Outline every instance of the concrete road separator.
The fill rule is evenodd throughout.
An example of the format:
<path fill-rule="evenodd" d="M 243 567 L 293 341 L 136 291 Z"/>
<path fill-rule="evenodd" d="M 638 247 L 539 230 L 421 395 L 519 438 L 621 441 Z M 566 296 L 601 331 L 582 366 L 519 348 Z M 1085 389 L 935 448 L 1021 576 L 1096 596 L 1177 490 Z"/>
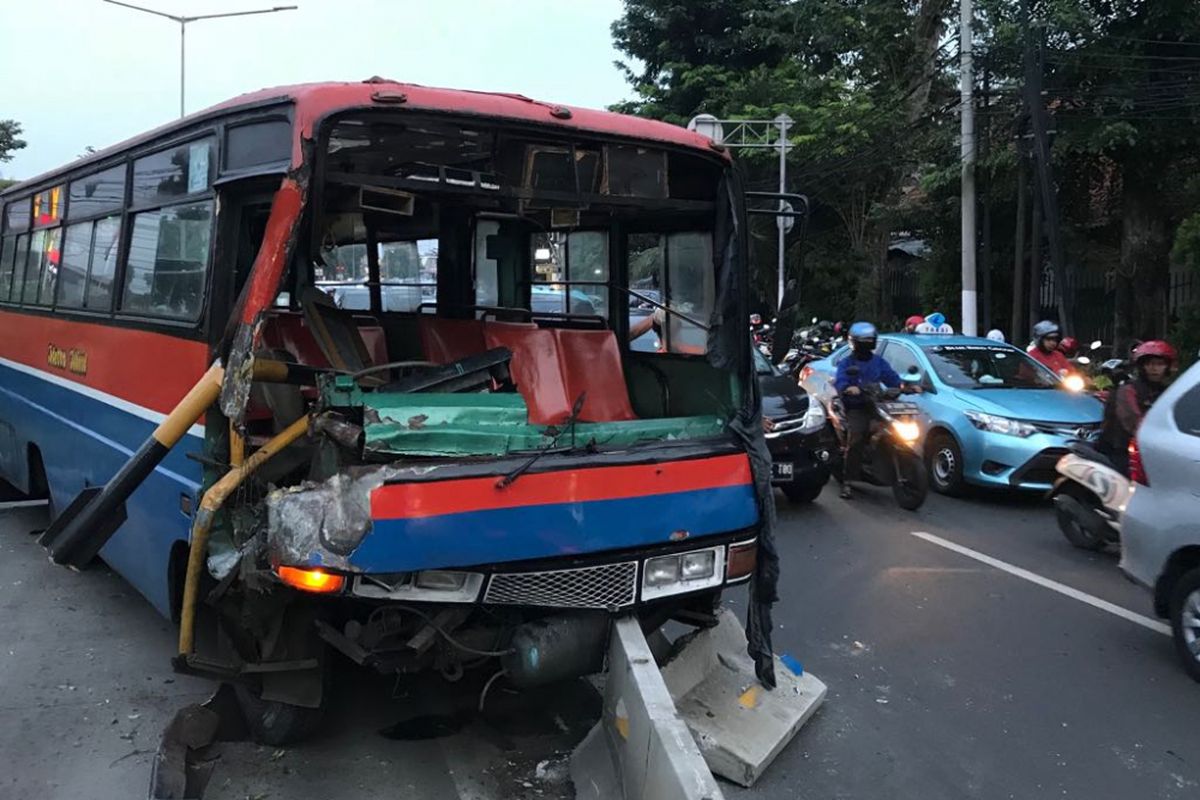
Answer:
<path fill-rule="evenodd" d="M 746 654 L 746 633 L 731 611 L 722 609 L 717 626 L 695 632 L 682 639 L 661 671 L 636 619 L 628 616 L 613 625 L 603 716 L 571 756 L 571 774 L 579 800 L 720 800 L 723 796 L 713 777 L 714 773 L 743 786 L 751 786 L 823 702 L 827 687 L 810 673 L 798 674 L 776 658 L 777 689 L 769 692 L 758 683 L 751 660 Z"/>
<path fill-rule="evenodd" d="M 1172 633 L 1169 625 L 1061 583 L 935 535 L 921 531 L 910 531 L 912 536 L 988 565 L 1002 571 L 1086 604 L 1169 637 Z"/>
<path fill-rule="evenodd" d="M 570 771 L 578 800 L 723 800 L 723 795 L 674 704 L 636 617 L 629 616 L 616 621 L 612 630 L 602 717 L 571 755 Z"/>
<path fill-rule="evenodd" d="M 718 626 L 693 633 L 661 671 L 677 707 L 712 772 L 747 788 L 753 784 L 822 704 L 827 692 L 825 684 L 808 672 L 798 674 L 776 656 L 777 689 L 768 691 L 757 683 L 753 663 L 746 653 L 747 639 L 743 628 L 731 610 L 721 609 Z"/>

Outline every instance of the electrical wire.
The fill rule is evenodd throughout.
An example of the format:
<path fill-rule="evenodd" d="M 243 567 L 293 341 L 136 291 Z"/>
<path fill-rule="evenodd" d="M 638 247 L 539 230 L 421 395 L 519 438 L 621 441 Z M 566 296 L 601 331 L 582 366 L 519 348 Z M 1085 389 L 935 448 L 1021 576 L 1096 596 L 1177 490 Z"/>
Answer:
<path fill-rule="evenodd" d="M 485 684 L 481 691 L 477 706 L 478 713 L 483 714 L 486 698 L 489 691 L 495 681 L 507 673 L 502 669 L 491 676 Z"/>
<path fill-rule="evenodd" d="M 471 647 L 460 642 L 453 637 L 439 625 L 426 613 L 410 606 L 400 605 L 390 605 L 375 609 L 368 618 L 368 625 L 378 615 L 383 616 L 392 611 L 402 611 L 414 614 L 423 620 L 440 635 L 449 644 L 464 652 L 483 657 L 502 657 L 516 652 L 514 648 L 509 648 L 505 650 L 482 650 Z"/>

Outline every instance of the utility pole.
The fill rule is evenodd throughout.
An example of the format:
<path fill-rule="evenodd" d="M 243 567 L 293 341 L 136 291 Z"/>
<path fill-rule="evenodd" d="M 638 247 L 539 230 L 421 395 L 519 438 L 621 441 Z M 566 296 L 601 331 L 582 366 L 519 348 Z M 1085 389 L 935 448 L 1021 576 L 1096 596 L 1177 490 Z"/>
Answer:
<path fill-rule="evenodd" d="M 978 336 L 977 314 L 976 263 L 977 244 L 976 231 L 975 158 L 975 147 L 973 80 L 972 25 L 973 15 L 972 0 L 960 0 L 961 144 L 961 245 L 962 251 L 961 274 L 962 334 L 969 336 Z"/>
<path fill-rule="evenodd" d="M 981 251 L 982 255 L 982 330 L 990 330 L 993 326 L 992 316 L 993 296 L 992 253 L 992 208 L 990 202 L 990 192 L 991 188 L 990 171 L 985 167 L 980 196 L 982 215 Z M 981 145 L 980 150 L 982 159 L 986 165 L 991 153 L 990 78 L 990 58 L 986 52 L 982 59 L 982 106 Z"/>
<path fill-rule="evenodd" d="M 781 215 L 776 217 L 777 231 L 778 263 L 777 262 L 778 280 L 777 309 L 782 307 L 786 285 L 785 240 L 792 218 Z M 787 166 L 786 161 L 788 146 L 787 131 L 793 121 L 786 113 L 782 113 L 775 118 L 775 122 L 779 125 L 779 191 L 781 195 L 787 193 L 786 182 L 786 176 Z M 781 198 L 779 202 L 779 211 L 788 211 L 788 204 Z"/>
<path fill-rule="evenodd" d="M 180 79 L 179 112 L 181 117 L 185 116 L 185 41 L 186 25 L 190 22 L 211 19 L 264 14 L 292 10 L 296 10 L 298 6 L 278 6 L 266 9 L 190 16 L 175 15 L 135 5 L 119 0 L 104 0 L 106 3 L 162 17 L 178 23 L 180 27 L 180 62 L 179 71 Z"/>

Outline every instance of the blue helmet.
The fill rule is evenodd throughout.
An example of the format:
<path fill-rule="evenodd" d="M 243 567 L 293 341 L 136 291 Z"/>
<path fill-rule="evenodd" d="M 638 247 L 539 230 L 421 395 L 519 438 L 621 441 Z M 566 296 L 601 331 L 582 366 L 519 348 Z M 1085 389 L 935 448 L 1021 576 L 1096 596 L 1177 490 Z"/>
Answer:
<path fill-rule="evenodd" d="M 849 332 L 849 337 L 850 343 L 856 347 L 861 346 L 866 349 L 873 350 L 877 341 L 877 329 L 872 323 L 864 321 L 859 321 L 851 325 Z"/>

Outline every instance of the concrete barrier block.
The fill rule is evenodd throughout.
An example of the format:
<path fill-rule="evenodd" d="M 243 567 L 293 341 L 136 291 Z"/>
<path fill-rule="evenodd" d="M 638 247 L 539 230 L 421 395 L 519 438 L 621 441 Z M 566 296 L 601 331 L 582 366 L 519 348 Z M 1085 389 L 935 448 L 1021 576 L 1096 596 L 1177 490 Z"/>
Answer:
<path fill-rule="evenodd" d="M 768 691 L 757 682 L 752 661 L 745 653 L 746 640 L 743 628 L 732 613 L 722 609 L 718 626 L 693 634 L 660 673 L 672 695 L 680 716 L 684 719 L 711 771 L 742 786 L 751 786 L 824 701 L 827 689 L 821 681 L 807 672 L 798 677 L 776 657 L 777 689 Z"/>
<path fill-rule="evenodd" d="M 724 800 L 721 793 L 686 724 L 680 717 L 636 618 L 626 617 L 614 623 L 609 652 L 609 665 L 602 719 L 572 755 L 570 767 L 578 798 L 612 800 L 618 796 L 627 800 Z"/>

